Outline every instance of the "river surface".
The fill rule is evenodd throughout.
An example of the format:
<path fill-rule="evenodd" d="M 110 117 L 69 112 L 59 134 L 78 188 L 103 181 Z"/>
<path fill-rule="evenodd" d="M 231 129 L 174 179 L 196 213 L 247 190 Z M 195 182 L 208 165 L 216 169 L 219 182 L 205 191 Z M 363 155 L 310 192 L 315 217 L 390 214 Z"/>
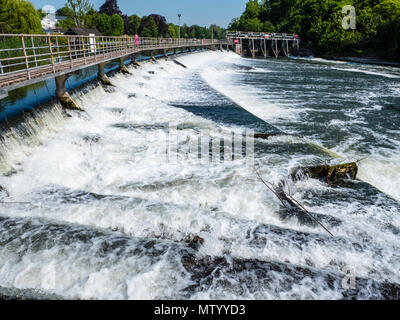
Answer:
<path fill-rule="evenodd" d="M 398 298 L 400 273 L 400 70 L 395 68 L 362 65 L 314 59 L 278 59 L 258 60 L 244 59 L 232 53 L 199 52 L 177 58 L 187 69 L 170 61 L 146 62 L 139 69 L 130 68 L 132 75 L 117 74 L 111 79 L 116 88 L 108 89 L 93 83 L 72 95 L 86 113 L 64 112 L 58 104 L 39 109 L 34 115 L 3 136 L 1 143 L 1 185 L 0 224 L 0 287 L 69 299 L 344 299 L 354 294 L 360 299 Z M 198 161 L 196 150 L 200 136 L 212 137 L 212 141 L 230 141 L 232 133 L 253 130 L 257 133 L 280 133 L 265 140 L 255 139 L 254 162 L 240 157 L 230 158 L 210 155 L 208 161 Z M 359 160 L 359 179 L 332 186 L 315 179 L 291 180 L 288 176 L 293 168 L 301 166 L 344 163 Z M 282 215 L 281 201 L 258 179 L 254 165 L 264 180 L 276 185 L 285 180 L 285 189 L 311 213 L 315 214 L 335 237 L 331 237 L 321 226 L 304 223 L 298 217 Z M 166 154 L 166 135 L 177 127 L 174 132 L 179 147 L 173 162 Z M 356 288 L 345 288 L 342 281 L 348 272 L 357 276 Z M 381 284 L 389 284 L 393 290 L 384 296 Z M 197 236 L 204 241 L 193 244 Z"/>

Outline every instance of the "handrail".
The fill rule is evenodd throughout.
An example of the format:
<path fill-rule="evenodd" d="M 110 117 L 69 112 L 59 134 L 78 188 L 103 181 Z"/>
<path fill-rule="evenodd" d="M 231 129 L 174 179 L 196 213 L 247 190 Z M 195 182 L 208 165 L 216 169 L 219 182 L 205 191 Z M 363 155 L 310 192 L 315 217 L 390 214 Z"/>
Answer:
<path fill-rule="evenodd" d="M 264 39 L 277 40 L 275 39 L 282 40 L 298 40 L 299 38 L 297 34 L 282 33 L 266 32 L 255 32 L 235 31 L 227 31 L 225 36 L 229 39 L 245 38 L 246 39 Z"/>
<path fill-rule="evenodd" d="M 0 77 L 0 87 L 6 86 L 12 82 L 19 82 L 29 80 L 33 77 L 37 77 L 37 73 L 42 69 L 48 74 L 48 66 L 52 69 L 50 73 L 57 73 L 61 64 L 64 69 L 72 68 L 76 65 L 85 65 L 97 62 L 105 61 L 147 50 L 166 50 L 176 48 L 194 46 L 225 45 L 231 42 L 227 39 L 222 40 L 214 39 L 187 39 L 165 38 L 155 38 L 139 37 L 138 41 L 135 37 L 127 36 L 116 37 L 112 36 L 56 35 L 58 34 L 0 34 L 0 64 L 1 68 Z M 25 77 L 20 80 L 12 79 L 18 75 L 21 77 L 21 72 L 25 73 Z M 68 63 L 69 68 L 63 66 Z"/>

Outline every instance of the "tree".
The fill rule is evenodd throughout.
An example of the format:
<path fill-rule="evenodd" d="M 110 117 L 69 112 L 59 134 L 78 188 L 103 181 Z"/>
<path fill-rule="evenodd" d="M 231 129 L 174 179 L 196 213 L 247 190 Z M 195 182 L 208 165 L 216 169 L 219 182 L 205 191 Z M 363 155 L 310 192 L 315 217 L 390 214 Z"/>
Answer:
<path fill-rule="evenodd" d="M 121 16 L 122 16 L 122 13 L 117 3 L 117 0 L 106 0 L 104 4 L 100 7 L 99 12 L 99 14 L 103 14 L 104 13 L 110 16 L 117 14 Z"/>
<path fill-rule="evenodd" d="M 42 29 L 40 15 L 31 2 L 23 0 L 0 0 L 0 28 L 5 31 L 12 33 L 41 33 Z"/>
<path fill-rule="evenodd" d="M 174 25 L 174 23 L 173 25 L 172 23 L 168 25 L 168 31 L 166 35 L 167 38 L 174 38 L 178 37 L 176 35 L 176 29 Z"/>
<path fill-rule="evenodd" d="M 111 35 L 116 36 L 122 36 L 124 33 L 124 21 L 120 15 L 116 14 L 115 14 L 111 16 L 110 21 L 111 31 Z"/>
<path fill-rule="evenodd" d="M 90 28 L 96 28 L 97 22 L 99 16 L 98 12 L 91 8 L 88 12 L 84 18 L 84 21 L 85 27 Z"/>
<path fill-rule="evenodd" d="M 111 27 L 111 17 L 106 14 L 103 13 L 98 17 L 96 25 L 97 29 L 104 35 L 106 36 L 110 36 L 112 32 Z"/>
<path fill-rule="evenodd" d="M 130 35 L 134 35 L 139 34 L 139 30 L 141 23 L 141 19 L 139 16 L 135 15 L 131 15 L 128 19 L 127 33 Z"/>
<path fill-rule="evenodd" d="M 168 30 L 168 25 L 165 17 L 160 15 L 154 14 L 152 14 L 147 17 L 152 18 L 153 18 L 157 26 L 158 31 L 158 35 L 163 37 L 167 34 Z"/>
<path fill-rule="evenodd" d="M 233 19 L 229 26 L 230 30 L 275 32 L 295 33 L 300 35 L 300 39 L 318 54 L 335 54 L 360 53 L 366 50 L 400 60 L 400 0 L 275 0 L 264 0 L 260 2 L 256 0 L 250 0 L 240 18 Z M 356 8 L 357 18 L 357 30 L 342 29 L 341 22 L 343 18 L 342 7 L 351 4 Z"/>
<path fill-rule="evenodd" d="M 83 27 L 85 23 L 85 17 L 92 8 L 93 10 L 93 6 L 90 2 L 90 0 L 67 0 L 66 6 L 72 11 L 73 18 L 76 27 Z"/>
<path fill-rule="evenodd" d="M 140 31 L 140 35 L 143 37 L 158 37 L 158 29 L 156 24 L 153 18 L 151 17 L 143 17 L 141 22 Z"/>

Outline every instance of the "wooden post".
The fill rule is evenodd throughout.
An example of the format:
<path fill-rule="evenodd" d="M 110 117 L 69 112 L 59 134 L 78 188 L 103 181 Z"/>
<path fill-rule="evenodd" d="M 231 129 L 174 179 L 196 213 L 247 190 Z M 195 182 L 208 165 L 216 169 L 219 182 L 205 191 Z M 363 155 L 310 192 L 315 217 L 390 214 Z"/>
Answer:
<path fill-rule="evenodd" d="M 29 67 L 29 64 L 26 50 L 24 38 L 24 35 L 21 35 L 21 37 L 23 48 L 23 52 L 24 54 L 26 67 L 28 80 L 32 79 L 31 78 Z"/>

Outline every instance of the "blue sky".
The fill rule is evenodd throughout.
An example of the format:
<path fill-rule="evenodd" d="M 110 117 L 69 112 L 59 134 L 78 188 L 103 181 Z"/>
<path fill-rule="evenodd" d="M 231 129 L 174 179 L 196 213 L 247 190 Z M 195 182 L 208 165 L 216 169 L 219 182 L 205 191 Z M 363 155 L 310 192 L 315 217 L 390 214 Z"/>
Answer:
<path fill-rule="evenodd" d="M 228 25 L 232 18 L 240 16 L 244 10 L 247 0 L 118 0 L 118 4 L 123 13 L 130 15 L 135 14 L 142 16 L 154 13 L 163 15 L 167 18 L 168 22 L 178 23 L 177 13 L 182 13 L 182 24 L 185 23 L 189 25 L 196 24 L 203 26 L 208 26 L 213 23 L 225 27 Z M 66 0 L 31 0 L 37 8 L 41 8 L 46 5 L 53 5 L 57 9 L 63 6 Z M 104 0 L 91 0 L 97 10 L 105 1 Z"/>

